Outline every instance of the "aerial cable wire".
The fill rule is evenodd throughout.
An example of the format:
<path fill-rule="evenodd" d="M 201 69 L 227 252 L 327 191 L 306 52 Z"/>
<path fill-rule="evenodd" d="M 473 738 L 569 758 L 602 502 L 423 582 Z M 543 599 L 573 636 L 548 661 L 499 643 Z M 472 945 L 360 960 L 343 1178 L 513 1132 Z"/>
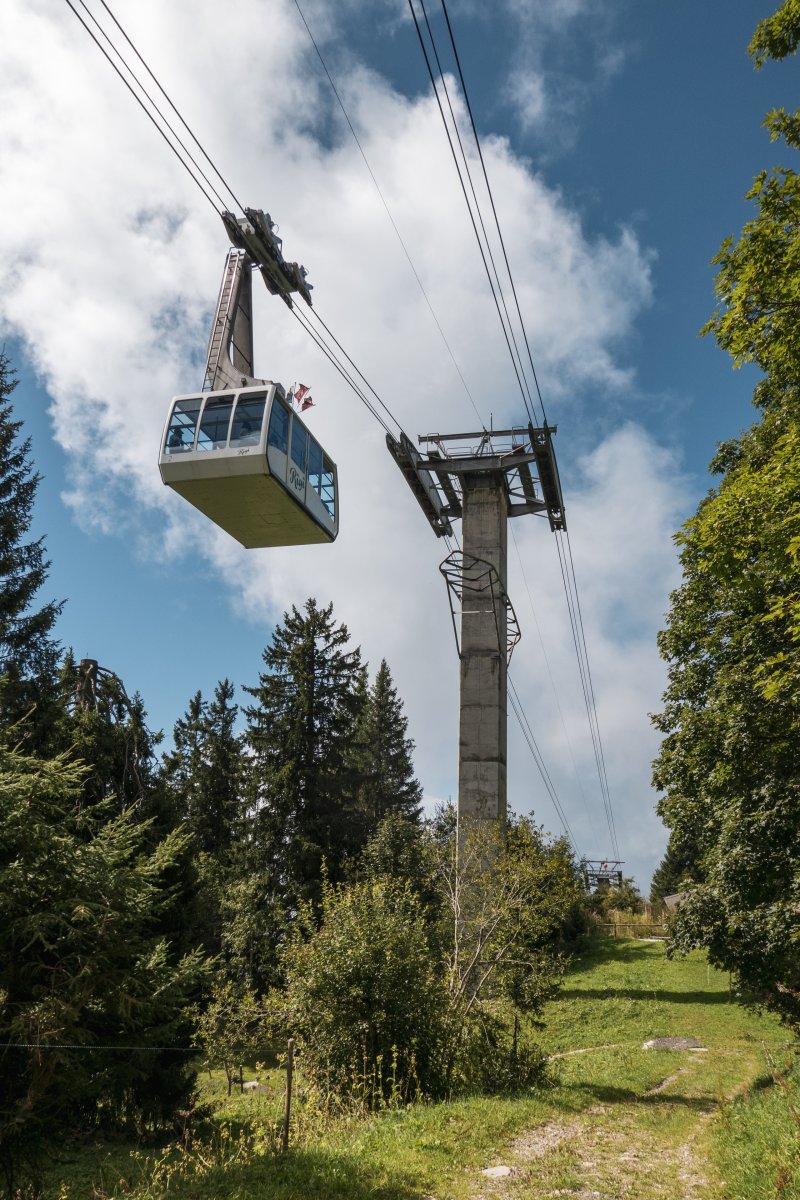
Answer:
<path fill-rule="evenodd" d="M 519 387 L 527 410 L 527 405 L 523 383 L 515 358 L 495 290 L 486 256 L 469 200 L 459 166 L 455 149 L 436 84 L 432 66 L 413 4 L 413 0 L 408 0 L 409 6 L 437 104 L 455 165 L 466 204 L 494 301 Z"/>
<path fill-rule="evenodd" d="M 571 580 L 568 560 L 560 541 L 557 537 L 556 544 L 567 602 L 574 645 L 578 662 L 579 672 L 597 771 L 613 853 L 619 859 L 619 853 L 613 811 L 606 773 L 595 697 L 590 675 L 585 637 L 578 616 L 578 600 L 575 594 L 577 583 L 573 572 Z"/>
<path fill-rule="evenodd" d="M 231 197 L 240 211 L 244 212 L 244 208 L 232 188 L 217 167 L 189 125 L 133 42 L 105 0 L 98 0 L 128 44 L 192 139 L 209 165 Z M 86 9 L 85 3 L 80 1 Z"/>
<path fill-rule="evenodd" d="M 445 130 L 468 208 L 490 286 L 513 365 L 526 411 L 532 421 L 533 415 L 531 408 L 532 398 L 506 301 L 471 172 L 468 158 L 465 150 L 436 43 L 423 0 L 419 0 L 446 102 L 463 164 L 463 175 L 440 100 L 437 85 L 432 74 L 424 44 L 420 39 Z M 465 175 L 472 196 L 473 206 L 469 202 L 464 185 Z M 483 238 L 479 235 L 473 216 L 473 210 L 477 216 Z M 501 314 L 497 296 L 504 310 Z M 491 265 L 491 273 L 487 263 L 486 254 Z"/>
<path fill-rule="evenodd" d="M 298 0 L 293 0 L 336 99 L 370 176 L 422 294 L 461 382 L 479 421 L 483 420 L 426 290 L 375 175 L 334 80 L 317 43 Z"/>
<path fill-rule="evenodd" d="M 447 27 L 462 90 L 491 205 L 516 308 L 526 347 L 535 386 L 542 412 L 544 425 L 547 426 L 547 418 L 542 394 L 534 364 L 531 350 L 504 241 L 478 133 L 456 43 L 445 0 L 440 0 Z"/>
<path fill-rule="evenodd" d="M 577 579 L 575 575 L 575 564 L 567 562 L 560 545 L 557 540 L 561 573 L 563 579 L 573 641 L 578 662 L 578 670 L 583 692 L 585 705 L 587 712 L 591 742 L 593 746 L 602 797 L 609 833 L 614 848 L 614 852 L 619 858 L 619 849 L 616 837 L 612 802 L 610 802 L 610 796 L 600 733 L 600 727 L 597 713 L 594 689 L 589 666 L 587 644 L 585 644 L 585 633 L 577 589 Z M 441 0 L 453 51 L 453 55 L 455 55 L 458 74 L 464 93 L 464 100 L 468 110 L 471 125 L 485 178 L 487 190 L 491 203 L 500 242 L 504 255 L 505 262 L 517 308 L 517 315 L 519 319 L 528 353 L 531 369 L 542 409 L 542 417 L 547 426 L 547 416 L 539 382 L 539 378 L 537 378 L 529 341 L 524 326 L 516 288 L 506 251 L 505 242 L 501 229 L 492 191 L 488 176 L 477 130 L 461 65 L 449 15 L 446 10 L 445 0 Z M 500 313 L 497 297 L 494 293 L 494 289 L 483 249 L 469 201 L 456 154 L 439 95 L 427 49 L 416 13 L 413 0 L 408 0 L 409 6 L 422 51 L 437 101 L 440 115 L 444 125 L 452 156 L 456 164 L 464 198 L 470 212 L 470 218 L 481 251 L 481 255 L 487 274 L 501 322 L 504 327 L 504 333 L 517 377 L 518 383 L 522 385 L 515 358 L 513 354 L 503 318 Z M 420 0 L 421 10 L 425 19 L 428 36 L 431 40 L 434 54 L 449 107 L 452 121 L 455 126 L 459 145 L 470 182 L 470 187 L 477 206 L 482 228 L 485 235 L 488 250 L 494 267 L 494 260 L 491 254 L 491 246 L 489 246 L 485 227 L 480 216 L 480 205 L 477 205 L 477 200 L 469 169 L 469 164 L 458 132 L 458 128 L 444 77 L 431 26 L 428 21 L 425 5 L 425 0 Z M 501 295 L 503 291 L 500 286 L 496 267 L 494 276 L 498 278 L 498 285 Z M 529 416 L 533 417 L 527 402 L 525 403 Z M 512 331 L 513 341 L 518 354 L 517 343 Z M 522 360 L 518 364 L 522 366 Z"/>
<path fill-rule="evenodd" d="M 215 211 L 219 214 L 218 203 L 225 211 L 229 206 L 208 178 L 151 95 L 142 81 L 89 9 L 84 0 L 77 0 L 133 80 L 198 172 L 194 173 L 151 111 L 70 0 L 65 0 L 68 6 L 123 82 Z M 130 38 L 121 26 L 104 0 L 99 0 L 141 63 L 167 100 L 238 207 L 244 211 L 234 192 L 190 128 Z M 392 431 L 348 371 L 342 365 L 321 334 L 315 333 L 292 306 L 293 314 L 371 413 L 388 433 Z M 316 311 L 310 307 L 311 313 L 363 381 L 379 405 L 398 429 L 402 427 L 390 410 Z M 205 181 L 211 193 L 203 186 L 201 179 Z"/>
<path fill-rule="evenodd" d="M 606 770 L 604 750 L 600 728 L 591 670 L 582 622 L 577 584 L 568 562 L 564 560 L 574 598 L 573 603 L 577 626 L 577 634 L 580 640 L 580 651 L 583 660 L 587 693 L 588 712 L 593 735 L 599 782 L 606 810 L 609 832 L 614 854 L 619 858 L 619 849 L 617 840 L 613 808 Z"/>
<path fill-rule="evenodd" d="M 298 306 L 293 306 L 290 311 L 300 325 L 311 338 L 362 402 L 367 409 L 383 428 L 387 434 L 391 433 L 389 426 L 348 371 L 341 363 L 331 349 L 309 323 L 307 316 L 301 313 Z M 349 356 L 345 355 L 350 362 Z"/>
<path fill-rule="evenodd" d="M 216 212 L 220 211 L 212 196 L 216 197 L 216 201 L 226 207 L 225 203 L 209 180 L 168 122 L 144 86 L 87 7 L 83 0 L 77 0 L 89 16 L 133 79 L 161 118 L 168 129 L 184 149 L 188 157 L 208 186 L 211 194 L 207 192 L 200 180 L 180 153 L 124 74 L 70 0 L 65 0 L 66 4 L 95 43 L 174 154 Z"/>
<path fill-rule="evenodd" d="M 477 195 L 468 159 L 448 89 L 445 74 L 425 5 L 425 0 L 419 1 L 442 87 L 464 166 L 466 176 L 483 237 L 505 317 L 505 323 L 513 343 L 513 356 L 518 364 L 524 384 L 523 401 L 530 420 L 534 421 L 531 406 L 533 400 L 509 312 L 480 204 Z"/>
<path fill-rule="evenodd" d="M 195 158 L 138 75 L 93 14 L 84 0 L 77 1 L 163 123 L 160 125 L 139 94 L 70 0 L 65 0 L 68 6 L 110 64 L 211 205 L 218 211 L 212 195 L 224 210 L 228 205 Z M 240 210 L 244 210 L 234 191 L 217 167 L 106 2 L 99 1 L 143 67 L 160 91 Z M 292 310 L 297 319 L 363 403 L 388 433 L 390 429 L 366 396 L 320 334 L 314 335 L 309 325 L 298 316 L 293 305 Z M 311 308 L 310 313 L 347 360 L 393 424 L 402 432 L 402 426 L 315 309 Z M 294 0 L 343 111 L 379 193 L 383 197 L 358 139 L 300 7 Z M 480 415 L 445 337 L 397 228 L 392 220 L 410 263 L 479 419 Z M 185 155 L 185 159 L 167 135 L 165 126 Z M 187 158 L 198 174 L 188 166 Z"/>
<path fill-rule="evenodd" d="M 369 382 L 319 314 L 315 308 L 309 308 L 309 314 L 323 329 L 350 364 L 375 398 L 377 402 L 400 432 L 404 432 L 402 425 L 397 419 L 375 389 Z"/>
<path fill-rule="evenodd" d="M 565 529 L 564 534 L 566 542 L 569 565 L 573 588 L 580 636 L 586 667 L 587 679 L 597 733 L 601 771 L 605 794 L 607 795 L 612 839 L 617 857 L 619 856 L 619 848 L 617 842 L 613 808 L 607 776 L 604 751 L 597 712 L 593 680 L 589 658 L 579 594 L 569 533 Z"/>
<path fill-rule="evenodd" d="M 551 778 L 544 761 L 515 686 L 509 674 L 507 679 L 508 687 L 508 697 L 529 749 L 573 851 L 577 857 L 579 853 L 575 839 Z"/>
<path fill-rule="evenodd" d="M 531 592 L 513 525 L 509 525 L 523 583 L 528 597 L 530 609 L 535 623 L 541 651 L 545 664 L 565 740 L 568 747 L 574 775 L 589 825 L 594 844 L 599 844 L 591 811 L 578 767 L 573 746 L 567 728 L 566 723 L 550 661 L 534 604 Z"/>
<path fill-rule="evenodd" d="M 525 406 L 529 417 L 533 420 L 533 414 L 527 400 L 520 376 L 520 372 L 517 367 L 517 360 L 519 359 L 520 368 L 522 368 L 521 358 L 519 356 L 519 352 L 513 332 L 511 329 L 511 335 L 514 342 L 514 349 L 513 351 L 509 340 L 509 336 L 500 309 L 491 275 L 484 251 L 482 242 L 477 227 L 471 205 L 470 205 L 469 200 L 459 164 L 458 159 L 445 115 L 436 82 L 427 48 L 424 40 L 420 26 L 412 0 L 408 0 L 417 35 L 427 67 L 429 76 L 434 93 L 445 130 L 453 159 L 458 173 L 463 195 L 469 211 L 473 228 L 479 247 L 488 279 L 489 281 L 495 303 L 504 333 L 509 351 L 518 381 Z M 488 252 L 491 259 L 492 265 L 500 294 L 502 298 L 502 287 L 500 283 L 499 277 L 489 243 L 482 217 L 480 213 L 480 207 L 470 175 L 468 162 L 460 136 L 458 132 L 458 126 L 449 96 L 449 94 L 444 77 L 444 73 L 442 69 L 441 62 L 439 58 L 430 24 L 428 20 L 427 13 L 425 9 L 424 0 L 420 0 L 421 9 L 424 16 L 426 26 L 433 50 L 440 76 L 442 80 L 442 84 L 455 130 L 464 163 L 473 197 L 478 213 L 478 215 L 484 235 Z M 542 766 L 542 776 L 549 793 L 560 814 L 564 811 L 560 809 L 560 803 L 558 800 L 551 778 L 548 772 L 545 777 L 546 768 L 537 746 L 537 752 L 539 755 L 539 759 L 537 759 L 537 766 L 540 759 L 541 760 Z M 527 740 L 527 736 L 523 723 L 523 718 L 525 722 L 527 722 L 527 718 L 522 710 L 520 698 L 516 692 L 513 697 L 510 695 L 511 702 L 520 725 Z M 573 629 L 573 640 L 574 638 L 577 654 L 578 642 L 577 627 L 573 620 L 572 610 L 569 604 L 569 597 L 568 599 L 568 609 L 570 613 L 570 618 Z M 507 308 L 503 298 L 503 306 L 505 310 L 509 328 L 511 328 L 511 323 Z M 531 366 L 533 366 L 530 348 L 526 336 L 526 345 L 529 357 L 531 360 Z M 590 720 L 590 731 L 593 737 L 593 745 L 595 745 L 594 730 Z M 538 392 L 541 404 L 541 396 L 539 389 L 538 379 L 536 379 L 537 394 Z M 521 324 L 522 324 L 522 320 L 518 302 L 517 300 L 517 309 Z M 546 416 L 543 402 L 542 404 L 542 410 L 544 419 L 546 424 Z M 588 688 L 584 688 L 586 698 L 588 707 Z M 495 218 L 497 221 L 497 216 L 493 201 L 492 202 L 492 206 L 495 213 Z M 513 278 L 509 270 L 509 277 L 513 285 Z M 515 349 L 517 352 L 517 358 L 515 359 L 514 351 Z M 531 734 L 529 721 L 528 723 L 528 730 Z M 584 676 L 582 672 L 581 677 L 583 683 Z M 571 838 L 572 843 L 574 849 L 574 839 Z M 579 668 L 583 667 L 582 666 L 579 659 Z M 488 191 L 488 179 L 487 177 L 486 181 Z M 505 247 L 503 243 L 504 256 L 505 254 Z M 532 752 L 535 758 L 536 756 L 532 748 Z M 498 225 L 498 233 L 500 233 L 499 224 Z M 483 164 L 482 153 L 481 155 L 481 160 Z M 522 373 L 524 378 L 524 367 Z M 530 396 L 530 392 L 528 390 L 528 396 Z M 484 175 L 485 173 L 485 165 L 484 167 Z M 473 133 L 474 129 L 474 122 L 473 125 Z M 524 332 L 524 325 L 523 327 L 523 334 Z M 502 242 L 502 234 L 501 237 Z"/>

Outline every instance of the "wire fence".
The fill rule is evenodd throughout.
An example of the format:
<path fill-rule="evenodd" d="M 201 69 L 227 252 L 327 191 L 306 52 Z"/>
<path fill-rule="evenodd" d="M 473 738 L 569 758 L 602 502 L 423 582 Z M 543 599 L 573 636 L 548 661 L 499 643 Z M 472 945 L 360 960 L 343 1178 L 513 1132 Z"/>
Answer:
<path fill-rule="evenodd" d="M 597 922 L 597 928 L 607 931 L 611 931 L 611 936 L 615 938 L 619 936 L 639 938 L 654 936 L 666 939 L 667 935 L 667 925 L 662 922 Z M 635 931 L 632 933 L 620 933 L 621 930 Z"/>

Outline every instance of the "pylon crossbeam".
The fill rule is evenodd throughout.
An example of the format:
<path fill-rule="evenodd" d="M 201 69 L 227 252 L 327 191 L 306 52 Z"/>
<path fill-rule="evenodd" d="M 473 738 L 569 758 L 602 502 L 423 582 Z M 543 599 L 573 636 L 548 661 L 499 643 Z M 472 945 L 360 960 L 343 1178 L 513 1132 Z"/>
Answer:
<path fill-rule="evenodd" d="M 562 495 L 552 441 L 555 426 L 538 427 L 529 426 L 455 434 L 432 433 L 419 438 L 419 443 L 428 447 L 427 453 L 418 452 L 403 434 L 398 441 L 388 434 L 387 444 L 437 536 L 449 533 L 449 520 L 463 517 L 464 479 L 477 474 L 493 473 L 501 482 L 504 490 L 507 516 L 512 517 L 529 514 L 546 515 L 553 531 L 566 529 Z"/>

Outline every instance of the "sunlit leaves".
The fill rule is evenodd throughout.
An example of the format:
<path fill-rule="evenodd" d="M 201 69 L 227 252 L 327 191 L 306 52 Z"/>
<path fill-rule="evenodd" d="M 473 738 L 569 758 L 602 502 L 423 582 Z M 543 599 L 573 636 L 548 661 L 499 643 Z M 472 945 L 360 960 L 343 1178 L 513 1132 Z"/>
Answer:
<path fill-rule="evenodd" d="M 793 1025 L 800 1028 L 800 719 L 800 269 L 800 177 L 787 167 L 759 174 L 749 195 L 758 208 L 737 242 L 727 239 L 718 256 L 717 294 L 721 305 L 706 327 L 737 364 L 755 363 L 765 374 L 753 397 L 765 415 L 747 433 L 721 447 L 711 467 L 721 480 L 677 537 L 685 579 L 673 598 L 660 649 L 669 664 L 669 683 L 656 724 L 665 735 L 653 777 L 663 794 L 659 810 L 671 830 L 670 849 L 686 863 L 695 882 L 686 887 L 673 932 L 675 947 L 706 946 L 713 962 L 735 973 L 744 993 L 777 1010 Z M 788 0 L 773 16 L 760 24 L 750 48 L 758 64 L 795 52 L 800 39 L 800 1 Z M 795 150 L 800 146 L 800 115 L 775 109 L 765 120 L 771 136 Z"/>
<path fill-rule="evenodd" d="M 784 0 L 775 13 L 759 23 L 751 40 L 748 51 L 755 60 L 756 67 L 760 69 L 767 59 L 781 59 L 796 52 L 800 39 L 800 0 Z"/>

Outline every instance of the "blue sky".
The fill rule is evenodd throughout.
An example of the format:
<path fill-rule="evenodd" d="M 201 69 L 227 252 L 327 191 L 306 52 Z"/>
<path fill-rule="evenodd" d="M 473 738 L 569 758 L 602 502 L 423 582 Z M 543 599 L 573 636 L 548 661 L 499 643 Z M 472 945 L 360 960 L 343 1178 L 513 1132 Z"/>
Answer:
<path fill-rule="evenodd" d="M 208 322 L 227 245 L 221 225 L 60 0 L 7 0 L 0 18 L 6 64 L 0 78 L 0 170 L 5 215 L 0 238 L 0 330 L 21 378 L 15 398 L 41 475 L 35 530 L 47 534 L 51 594 L 67 598 L 59 636 L 81 656 L 95 657 L 143 695 L 152 727 L 169 730 L 196 688 L 209 694 L 221 676 L 252 684 L 273 622 L 292 603 L 329 598 L 374 667 L 386 655 L 406 703 L 421 781 L 430 800 L 455 793 L 457 667 L 446 596 L 435 566 L 443 555 L 382 445 L 382 434 L 276 304 L 258 296 L 257 374 L 315 387 L 314 429 L 340 466 L 343 531 L 334 547 L 246 554 L 161 487 L 155 462 L 159 432 L 171 394 L 200 387 Z M 795 61 L 755 72 L 745 49 L 757 21 L 772 10 L 760 3 L 535 0 L 451 1 L 449 6 L 551 420 L 560 425 L 557 439 L 622 855 L 645 887 L 665 845 L 649 783 L 649 763 L 658 745 L 647 721 L 664 684 L 654 640 L 678 573 L 670 536 L 709 485 L 705 467 L 717 443 L 750 422 L 753 371 L 738 371 L 699 329 L 714 308 L 712 255 L 750 214 L 744 195 L 755 173 L 786 158 L 759 126 L 768 107 L 796 105 Z M 474 423 L 376 194 L 325 83 L 293 3 L 283 0 L 116 2 L 115 12 L 246 203 L 268 209 L 280 223 L 285 252 L 307 265 L 317 307 L 413 435 Z M 351 0 L 334 7 L 312 2 L 303 7 L 479 407 L 498 421 L 522 418 L 412 27 L 400 0 Z M 511 670 L 580 846 L 590 857 L 609 854 L 551 541 L 544 522 L 514 522 L 522 569 L 512 547 L 509 589 L 524 633 Z M 510 803 L 560 830 L 513 721 L 510 727 Z M 218 44 L 242 48 L 220 60 Z"/>

